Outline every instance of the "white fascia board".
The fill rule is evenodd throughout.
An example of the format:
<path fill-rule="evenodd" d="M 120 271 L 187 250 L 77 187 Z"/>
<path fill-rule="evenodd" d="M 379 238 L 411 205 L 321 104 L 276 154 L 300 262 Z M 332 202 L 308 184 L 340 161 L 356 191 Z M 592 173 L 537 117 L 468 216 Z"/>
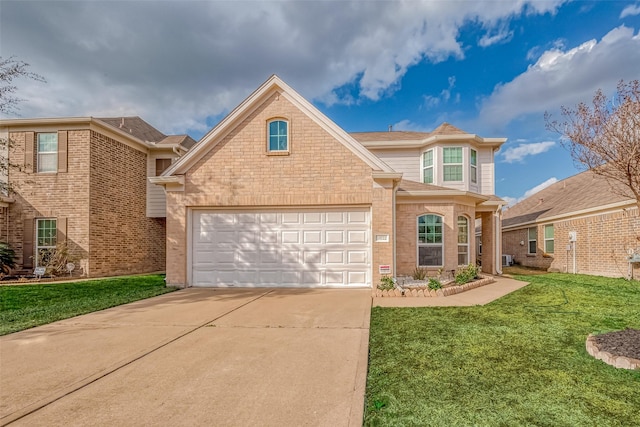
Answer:
<path fill-rule="evenodd" d="M 432 190 L 410 191 L 403 190 L 403 191 L 396 193 L 399 198 L 434 197 L 459 197 L 472 199 L 476 200 L 487 201 L 489 197 L 478 194 L 466 191 L 454 190 Z"/>
<path fill-rule="evenodd" d="M 302 110 L 326 131 L 362 160 L 375 170 L 392 173 L 396 172 L 384 162 L 368 150 L 359 142 L 336 124 L 314 106 L 285 83 L 278 78 L 278 85 L 282 87 L 284 96 L 295 105 Z"/>
<path fill-rule="evenodd" d="M 177 173 L 183 173 L 217 144 L 227 132 L 231 130 L 237 121 L 244 118 L 260 105 L 262 100 L 275 91 L 279 91 L 281 96 L 286 98 L 317 123 L 326 131 L 375 170 L 381 170 L 387 172 L 396 172 L 329 119 L 310 103 L 275 75 L 273 75 L 255 91 L 240 104 L 181 158 L 164 172 L 162 176 L 168 176 Z"/>
<path fill-rule="evenodd" d="M 160 176 L 148 177 L 148 179 L 152 184 L 165 186 L 170 185 L 184 185 L 185 181 L 185 177 L 182 175 L 174 175 L 172 176 Z"/>
<path fill-rule="evenodd" d="M 141 140 L 127 132 L 109 125 L 93 117 L 61 117 L 57 118 L 37 118 L 15 119 L 6 119 L 0 120 L 0 126 L 6 126 L 9 132 L 17 130 L 17 128 L 35 129 L 37 130 L 46 128 L 48 131 L 63 130 L 77 130 L 96 127 L 105 132 L 111 137 L 125 143 L 133 148 L 147 152 L 152 144 L 148 142 Z"/>
<path fill-rule="evenodd" d="M 446 143 L 467 143 L 474 142 L 482 146 L 492 146 L 498 148 L 508 139 L 506 138 L 483 138 L 473 134 L 455 134 L 451 135 L 436 135 L 420 140 L 381 141 L 374 141 L 362 142 L 361 144 L 367 148 L 378 149 L 417 148 L 422 148 L 439 142 Z"/>

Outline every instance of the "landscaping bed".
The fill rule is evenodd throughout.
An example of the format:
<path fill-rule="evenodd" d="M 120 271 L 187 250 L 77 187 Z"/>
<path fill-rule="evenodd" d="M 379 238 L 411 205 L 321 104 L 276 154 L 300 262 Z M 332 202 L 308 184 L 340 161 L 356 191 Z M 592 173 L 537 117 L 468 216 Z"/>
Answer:
<path fill-rule="evenodd" d="M 441 289 L 430 289 L 427 281 L 412 280 L 401 285 L 396 284 L 395 288 L 386 290 L 380 289 L 375 289 L 371 292 L 373 297 L 381 297 L 385 298 L 394 297 L 445 297 L 457 294 L 495 282 L 492 277 L 484 277 L 480 276 L 478 279 L 464 284 L 457 284 L 453 281 L 442 285 Z"/>

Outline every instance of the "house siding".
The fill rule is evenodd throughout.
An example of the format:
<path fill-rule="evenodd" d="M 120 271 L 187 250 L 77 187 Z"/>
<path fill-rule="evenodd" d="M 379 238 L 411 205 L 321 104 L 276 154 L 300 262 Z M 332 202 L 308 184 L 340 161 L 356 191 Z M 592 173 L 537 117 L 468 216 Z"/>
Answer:
<path fill-rule="evenodd" d="M 378 202 L 374 203 L 372 169 L 283 96 L 275 92 L 251 112 L 186 172 L 184 192 L 167 191 L 167 230 L 168 245 L 167 256 L 167 283 L 182 286 L 187 284 L 188 259 L 187 222 L 190 208 L 201 207 L 216 208 L 323 207 L 373 206 L 373 224 L 377 228 Z M 266 155 L 266 122 L 275 117 L 288 119 L 289 123 L 289 155 Z M 374 198 L 389 199 L 389 195 L 385 193 Z M 374 261 L 380 258 L 374 246 Z M 379 226 L 386 230 L 390 228 L 388 224 L 384 223 Z M 385 210 L 383 218 L 390 214 Z M 393 261 L 389 255 L 389 265 Z"/>
<path fill-rule="evenodd" d="M 96 132 L 91 131 L 90 154 L 92 167 L 90 173 L 90 276 L 100 276 L 150 272 L 164 270 L 165 250 L 165 218 L 150 218 L 146 217 L 147 167 L 147 154 Z"/>
<path fill-rule="evenodd" d="M 627 249 L 640 250 L 640 219 L 637 209 L 630 209 L 604 213 L 580 218 L 570 218 L 536 224 L 538 231 L 538 250 L 536 255 L 527 255 L 527 228 L 503 231 L 503 253 L 513 255 L 517 263 L 522 265 L 562 272 L 573 273 L 573 252 L 566 249 L 569 244 L 569 231 L 577 231 L 576 254 L 576 273 L 614 277 L 627 277 L 629 268 Z M 554 224 L 554 254 L 543 254 L 544 246 L 544 225 Z M 636 279 L 640 278 L 640 264 L 634 264 L 633 275 Z M 524 246 L 519 245 L 519 241 L 524 241 Z"/>
<path fill-rule="evenodd" d="M 166 199 L 164 189 L 160 186 L 153 184 L 147 180 L 146 185 L 147 196 L 146 203 L 146 214 L 148 217 L 161 218 L 166 218 Z M 175 159 L 177 156 L 168 152 L 164 153 L 160 152 L 153 152 L 148 155 L 147 162 L 147 176 L 150 177 L 156 176 L 156 159 Z"/>
<path fill-rule="evenodd" d="M 403 179 L 410 180 L 417 182 L 422 182 L 421 171 L 421 150 L 417 149 L 409 149 L 387 150 L 370 148 L 372 149 L 369 150 L 382 160 L 394 170 L 403 173 Z"/>

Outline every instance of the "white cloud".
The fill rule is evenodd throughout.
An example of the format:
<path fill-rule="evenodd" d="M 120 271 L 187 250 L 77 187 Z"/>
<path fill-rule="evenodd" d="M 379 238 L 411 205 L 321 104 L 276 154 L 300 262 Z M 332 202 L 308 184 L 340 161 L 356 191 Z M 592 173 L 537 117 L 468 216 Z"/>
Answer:
<path fill-rule="evenodd" d="M 555 177 L 553 177 L 548 179 L 542 183 L 526 191 L 523 196 L 517 198 L 508 196 L 502 196 L 501 198 L 507 202 L 508 206 L 512 206 L 517 203 L 525 199 L 546 188 L 558 182 L 558 179 Z"/>
<path fill-rule="evenodd" d="M 623 9 L 620 15 L 620 19 L 624 18 L 628 16 L 633 16 L 640 15 L 640 4 L 637 4 L 633 5 L 629 5 Z"/>
<path fill-rule="evenodd" d="M 612 92 L 619 81 L 637 79 L 640 68 L 640 35 L 634 34 L 634 30 L 623 25 L 612 30 L 599 41 L 591 40 L 569 50 L 555 48 L 545 51 L 536 62 L 523 73 L 511 81 L 497 86 L 491 95 L 482 102 L 480 119 L 494 127 L 502 127 L 515 119 L 528 114 L 542 114 L 546 111 L 557 111 L 561 105 L 569 106 L 591 100 L 597 89 L 602 89 L 605 93 Z"/>
<path fill-rule="evenodd" d="M 494 34 L 489 32 L 482 36 L 478 43 L 478 45 L 485 48 L 495 44 L 503 44 L 507 43 L 512 40 L 514 33 L 505 26 L 503 26 Z"/>
<path fill-rule="evenodd" d="M 424 95 L 424 105 L 429 109 L 439 106 L 441 103 L 444 104 L 448 103 L 451 98 L 452 92 L 455 86 L 456 79 L 455 76 L 450 76 L 448 79 L 448 87 L 442 90 L 438 96 Z M 459 93 L 455 95 L 454 100 L 455 104 L 460 102 L 460 95 Z"/>
<path fill-rule="evenodd" d="M 137 114 L 167 133 L 209 127 L 208 119 L 225 114 L 275 72 L 308 99 L 349 103 L 365 98 L 376 100 L 395 91 L 407 69 L 423 61 L 435 63 L 450 58 L 464 58 L 464 47 L 459 39 L 460 29 L 469 22 L 477 23 L 494 36 L 503 34 L 511 18 L 525 14 L 554 13 L 564 0 L 541 1 L 525 0 L 502 2 L 491 1 L 457 2 L 412 1 L 408 2 L 380 1 L 207 1 L 117 2 L 97 0 L 88 2 L 53 2 L 49 1 L 3 2 L 0 23 L 3 56 L 15 55 L 32 65 L 32 70 L 46 77 L 47 85 L 23 82 L 19 94 L 29 101 L 22 104 L 22 116 L 61 116 Z"/>
<path fill-rule="evenodd" d="M 522 161 L 525 157 L 539 154 L 543 153 L 547 151 L 555 145 L 555 141 L 544 141 L 544 142 L 524 144 L 520 144 L 515 147 L 510 147 L 505 150 L 502 154 L 505 162 L 509 163 L 518 162 Z"/>

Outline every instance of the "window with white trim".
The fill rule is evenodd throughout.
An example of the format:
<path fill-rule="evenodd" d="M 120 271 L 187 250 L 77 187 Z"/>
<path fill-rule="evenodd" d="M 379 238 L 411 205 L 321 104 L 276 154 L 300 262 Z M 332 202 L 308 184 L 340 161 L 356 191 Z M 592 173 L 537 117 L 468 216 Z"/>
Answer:
<path fill-rule="evenodd" d="M 288 131 L 289 127 L 287 121 L 279 119 L 268 122 L 268 139 L 267 143 L 269 152 L 287 152 L 289 149 L 289 136 Z"/>
<path fill-rule="evenodd" d="M 443 147 L 443 181 L 449 182 L 463 181 L 463 162 L 462 147 Z"/>
<path fill-rule="evenodd" d="M 537 250 L 537 227 L 532 227 L 528 228 L 528 254 L 536 254 Z"/>
<path fill-rule="evenodd" d="M 443 230 L 442 217 L 431 214 L 418 216 L 418 266 L 443 266 Z"/>
<path fill-rule="evenodd" d="M 469 222 L 467 218 L 463 216 L 458 216 L 457 222 L 458 228 L 458 265 L 469 265 Z"/>
<path fill-rule="evenodd" d="M 471 183 L 477 183 L 477 151 L 471 148 L 470 153 L 470 177 Z"/>
<path fill-rule="evenodd" d="M 549 254 L 553 254 L 554 252 L 554 225 L 552 224 L 550 225 L 545 225 L 544 228 L 544 252 Z"/>
<path fill-rule="evenodd" d="M 57 172 L 58 166 L 58 135 L 56 131 L 55 133 L 37 133 L 37 172 L 41 173 L 52 172 Z"/>
<path fill-rule="evenodd" d="M 434 150 L 432 149 L 423 153 L 423 183 L 429 184 L 433 184 L 434 180 Z"/>
<path fill-rule="evenodd" d="M 56 248 L 57 240 L 57 219 L 45 218 L 47 219 L 36 219 L 36 261 L 35 266 L 43 266 L 47 264 L 51 255 Z"/>

